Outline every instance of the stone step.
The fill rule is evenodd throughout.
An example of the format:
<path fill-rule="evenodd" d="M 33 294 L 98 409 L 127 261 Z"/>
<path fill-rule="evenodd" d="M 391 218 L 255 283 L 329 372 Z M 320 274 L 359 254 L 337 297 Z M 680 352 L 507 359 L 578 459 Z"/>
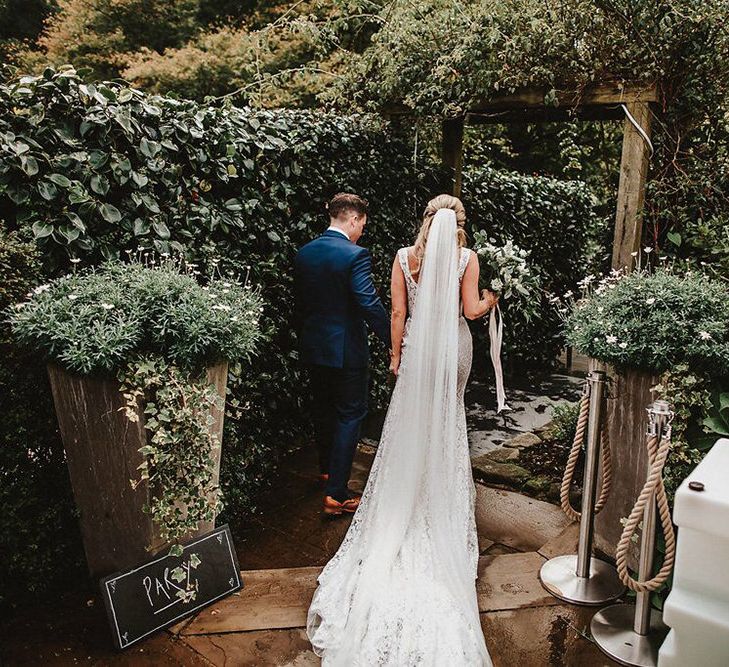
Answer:
<path fill-rule="evenodd" d="M 173 627 L 172 631 L 182 636 L 217 634 L 272 629 L 305 628 L 307 610 L 316 586 L 316 580 L 321 567 L 242 571 L 244 587 L 241 591 L 203 610 L 187 622 Z M 505 610 L 558 603 L 540 585 L 538 574 L 545 559 L 535 552 L 480 557 L 477 590 L 480 612 Z"/>

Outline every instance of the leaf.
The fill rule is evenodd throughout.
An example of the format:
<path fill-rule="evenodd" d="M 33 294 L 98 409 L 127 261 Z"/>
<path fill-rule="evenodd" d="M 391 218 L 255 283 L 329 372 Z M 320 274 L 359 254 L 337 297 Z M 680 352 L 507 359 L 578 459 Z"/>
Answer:
<path fill-rule="evenodd" d="M 275 242 L 281 242 L 281 238 L 275 231 L 271 230 L 270 229 L 267 233 L 268 238 L 272 241 Z"/>
<path fill-rule="evenodd" d="M 148 222 L 139 218 L 135 218 L 133 226 L 133 231 L 135 236 L 142 236 L 148 234 L 150 230 L 150 226 Z"/>
<path fill-rule="evenodd" d="M 32 230 L 35 238 L 37 239 L 44 238 L 50 236 L 53 231 L 53 227 L 47 223 L 35 222 L 32 226 Z"/>
<path fill-rule="evenodd" d="M 60 227 L 57 231 L 63 237 L 67 244 L 69 244 L 76 240 L 80 235 L 80 230 L 73 226 L 65 225 Z"/>
<path fill-rule="evenodd" d="M 102 216 L 107 222 L 112 223 L 120 222 L 119 221 L 122 217 L 120 212 L 114 205 L 106 203 L 102 203 L 100 207 L 100 212 Z"/>
<path fill-rule="evenodd" d="M 680 246 L 682 242 L 682 238 L 680 234 L 681 233 L 671 231 L 667 233 L 667 239 L 677 246 Z"/>
<path fill-rule="evenodd" d="M 38 173 L 39 167 L 37 160 L 31 156 L 27 156 L 23 155 L 21 158 L 21 168 L 27 175 L 32 176 Z"/>
<path fill-rule="evenodd" d="M 140 142 L 140 149 L 143 155 L 149 158 L 154 158 L 161 149 L 160 144 L 154 141 L 149 140 L 145 137 L 143 137 Z"/>
<path fill-rule="evenodd" d="M 170 239 L 170 231 L 166 224 L 162 221 L 156 221 L 151 224 L 157 236 L 163 239 Z"/>
<path fill-rule="evenodd" d="M 729 426 L 724 421 L 717 417 L 709 416 L 704 419 L 703 425 L 713 433 L 716 433 L 722 435 L 729 436 Z"/>
<path fill-rule="evenodd" d="M 190 562 L 189 560 L 190 566 L 194 569 L 196 569 L 201 563 L 202 562 L 196 553 L 192 553 L 190 557 Z"/>
<path fill-rule="evenodd" d="M 58 193 L 58 190 L 54 184 L 44 180 L 39 182 L 37 187 L 38 191 L 42 198 L 48 201 L 53 200 Z"/>
<path fill-rule="evenodd" d="M 92 191 L 102 196 L 105 196 L 109 190 L 109 183 L 108 179 L 104 176 L 100 174 L 94 174 L 90 180 L 90 186 Z"/>
<path fill-rule="evenodd" d="M 67 211 L 65 215 L 74 226 L 82 232 L 86 231 L 85 225 L 81 218 L 74 212 Z"/>
<path fill-rule="evenodd" d="M 241 202 L 234 198 L 232 198 L 227 200 L 224 204 L 225 208 L 230 211 L 239 211 L 243 210 L 243 206 Z"/>
<path fill-rule="evenodd" d="M 57 185 L 64 188 L 69 188 L 72 184 L 70 179 L 65 176 L 61 174 L 55 173 L 51 173 L 53 174 L 48 175 L 48 179 Z"/>

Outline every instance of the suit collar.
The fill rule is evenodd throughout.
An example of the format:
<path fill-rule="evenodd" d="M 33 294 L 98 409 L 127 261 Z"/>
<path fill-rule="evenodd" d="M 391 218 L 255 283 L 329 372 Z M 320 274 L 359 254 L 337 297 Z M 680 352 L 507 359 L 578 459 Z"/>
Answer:
<path fill-rule="evenodd" d="M 350 241 L 347 237 L 341 233 L 335 230 L 328 229 L 323 232 L 322 236 L 330 238 L 336 238 L 340 239 L 344 241 Z"/>

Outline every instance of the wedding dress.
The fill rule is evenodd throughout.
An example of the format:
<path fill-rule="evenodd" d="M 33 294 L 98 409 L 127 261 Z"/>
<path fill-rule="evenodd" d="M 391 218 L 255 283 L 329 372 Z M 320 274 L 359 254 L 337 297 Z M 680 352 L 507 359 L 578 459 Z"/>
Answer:
<path fill-rule="evenodd" d="M 478 555 L 474 510 L 475 493 L 467 441 L 464 394 L 472 359 L 472 339 L 460 309 L 460 284 L 471 251 L 458 248 L 455 213 L 443 208 L 434 215 L 417 284 L 410 272 L 405 248 L 397 252 L 407 286 L 409 316 L 406 325 L 400 369 L 371 472 L 358 509 L 341 546 L 323 570 L 308 613 L 307 632 L 313 648 L 325 667 L 374 666 L 491 666 L 480 624 L 475 583 Z"/>

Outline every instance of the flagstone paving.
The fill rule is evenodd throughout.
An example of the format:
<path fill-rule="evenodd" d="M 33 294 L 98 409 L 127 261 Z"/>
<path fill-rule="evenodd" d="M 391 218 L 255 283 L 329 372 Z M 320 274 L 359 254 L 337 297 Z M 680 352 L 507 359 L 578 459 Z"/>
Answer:
<path fill-rule="evenodd" d="M 0 661 L 2 665 L 72 665 L 76 664 L 145 666 L 170 665 L 280 666 L 303 667 L 319 665 L 304 632 L 306 613 L 320 570 L 336 550 L 347 529 L 350 519 L 324 520 L 320 516 L 321 488 L 317 481 L 312 452 L 300 452 L 284 466 L 282 487 L 265 500 L 265 511 L 243 526 L 233 526 L 245 588 L 121 654 L 111 648 L 103 607 L 94 593 L 81 591 L 2 625 L 3 639 Z M 575 551 L 577 531 L 556 506 L 515 493 L 477 484 L 476 514 L 480 553 L 477 593 L 485 637 L 496 667 L 598 667 L 613 665 L 589 639 L 589 622 L 595 610 L 568 605 L 545 593 L 537 575 L 546 558 Z M 352 487 L 363 488 L 375 449 L 363 445 L 356 455 Z"/>

